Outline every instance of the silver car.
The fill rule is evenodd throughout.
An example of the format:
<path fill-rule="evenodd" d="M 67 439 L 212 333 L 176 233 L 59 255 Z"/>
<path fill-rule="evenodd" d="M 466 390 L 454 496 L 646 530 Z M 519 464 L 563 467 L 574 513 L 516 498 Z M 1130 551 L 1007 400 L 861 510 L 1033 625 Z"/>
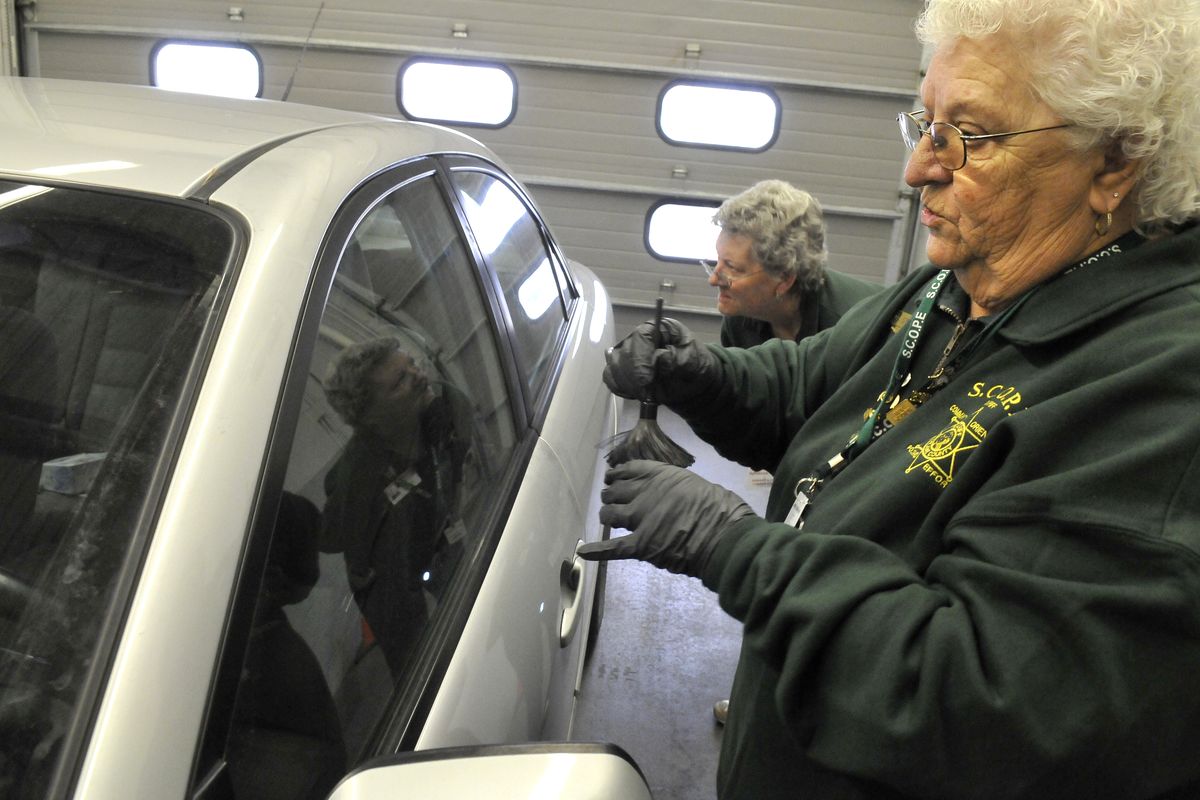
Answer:
<path fill-rule="evenodd" d="M 370 785 L 401 787 L 396 753 L 455 747 L 567 739 L 596 602 L 597 570 L 574 556 L 577 544 L 603 536 L 596 514 L 603 441 L 614 433 L 615 402 L 600 382 L 604 351 L 612 342 L 612 312 L 603 287 L 585 267 L 564 258 L 526 192 L 487 149 L 467 136 L 437 127 L 283 103 L 228 100 L 126 86 L 4 78 L 0 93 L 0 797 L 301 798 L 371 796 Z"/>

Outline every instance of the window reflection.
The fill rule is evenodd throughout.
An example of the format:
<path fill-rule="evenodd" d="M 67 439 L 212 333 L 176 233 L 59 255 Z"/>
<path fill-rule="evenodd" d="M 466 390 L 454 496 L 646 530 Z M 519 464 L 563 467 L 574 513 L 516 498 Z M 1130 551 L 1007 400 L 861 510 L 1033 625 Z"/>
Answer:
<path fill-rule="evenodd" d="M 518 289 L 518 299 L 527 317 L 531 320 L 535 320 L 541 317 L 558 298 L 558 288 L 556 284 L 549 259 L 544 259 L 538 267 L 527 277 L 523 280 Z"/>
<path fill-rule="evenodd" d="M 484 540 L 481 535 L 517 437 L 493 325 L 485 310 L 474 265 L 433 177 L 420 177 L 403 185 L 371 207 L 342 251 L 309 361 L 302 366 L 307 382 L 290 452 L 281 503 L 247 664 L 241 675 L 235 730 L 228 755 L 236 799 L 263 800 L 326 796 L 340 777 L 371 753 L 377 725 L 395 710 L 397 691 L 421 678 L 442 627 L 450 624 L 448 599 L 465 590 L 465 571 Z M 277 592 L 285 563 L 296 573 L 283 596 Z"/>
<path fill-rule="evenodd" d="M 4 740 L 0 766 L 0 797 L 42 797 L 61 768 L 70 720 L 93 699 L 87 676 L 102 654 L 113 615 L 128 599 L 120 576 L 126 564 L 140 559 L 145 508 L 158 508 L 161 475 L 173 452 L 172 426 L 234 241 L 232 228 L 199 206 L 76 188 L 54 188 L 0 180 L 0 602 L 0 727 Z"/>
<path fill-rule="evenodd" d="M 598 280 L 594 280 L 593 295 L 594 299 L 589 330 L 589 339 L 593 342 L 600 342 L 606 327 L 607 319 L 606 310 L 609 304 L 607 293 L 602 283 Z"/>
<path fill-rule="evenodd" d="M 504 184 L 496 182 L 485 192 L 482 201 L 478 202 L 470 195 L 463 195 L 463 202 L 479 247 L 485 256 L 493 255 L 504 241 L 515 224 L 525 213 L 525 208 L 518 198 Z"/>
<path fill-rule="evenodd" d="M 489 264 L 497 276 L 511 320 L 519 367 L 533 397 L 541 391 L 551 367 L 550 359 L 566 320 L 562 299 L 563 276 L 556 274 L 556 263 L 547 247 L 541 227 L 524 201 L 504 182 L 485 172 L 463 170 L 452 173 L 464 211 Z M 556 308 L 559 313 L 548 313 Z"/>

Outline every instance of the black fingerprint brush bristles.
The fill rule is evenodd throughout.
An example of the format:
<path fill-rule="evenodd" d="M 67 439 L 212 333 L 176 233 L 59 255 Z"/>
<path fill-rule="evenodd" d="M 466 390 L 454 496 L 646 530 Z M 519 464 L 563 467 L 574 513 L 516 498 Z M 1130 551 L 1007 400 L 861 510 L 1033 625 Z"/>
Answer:
<path fill-rule="evenodd" d="M 647 459 L 683 467 L 687 467 L 694 463 L 694 457 L 667 436 L 661 429 L 656 420 L 658 404 L 649 400 L 643 400 L 640 404 L 639 418 L 634 428 L 624 434 L 620 442 L 610 450 L 606 457 L 607 462 L 611 468 L 634 459 Z"/>
<path fill-rule="evenodd" d="M 687 467 L 694 463 L 694 457 L 667 436 L 657 422 L 658 403 L 654 401 L 652 392 L 648 392 L 640 403 L 639 418 L 634 428 L 618 436 L 619 443 L 608 452 L 606 459 L 611 468 L 635 459 L 647 459 L 682 467 Z M 660 342 L 660 328 L 662 316 L 663 300 L 660 296 L 656 303 L 654 330 L 656 350 Z"/>

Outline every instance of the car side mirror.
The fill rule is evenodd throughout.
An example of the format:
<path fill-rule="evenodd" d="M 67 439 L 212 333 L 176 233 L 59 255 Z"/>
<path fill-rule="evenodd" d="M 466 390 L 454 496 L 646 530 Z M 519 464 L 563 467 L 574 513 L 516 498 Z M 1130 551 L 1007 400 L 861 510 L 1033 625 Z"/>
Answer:
<path fill-rule="evenodd" d="M 482 797 L 531 798 L 583 800 L 653 800 L 649 787 L 634 759 L 614 744 L 569 742 L 457 747 L 411 752 L 371 759 L 344 778 L 329 796 L 329 800 L 391 800 L 402 797 L 418 800 L 471 800 Z"/>

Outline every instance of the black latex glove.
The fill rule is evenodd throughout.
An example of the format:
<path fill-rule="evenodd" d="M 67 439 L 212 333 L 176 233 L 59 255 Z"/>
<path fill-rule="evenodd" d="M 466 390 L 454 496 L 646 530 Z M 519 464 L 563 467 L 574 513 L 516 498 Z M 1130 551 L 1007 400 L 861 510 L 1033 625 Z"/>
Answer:
<path fill-rule="evenodd" d="M 663 318 L 659 327 L 657 348 L 655 342 L 654 322 L 648 321 L 640 324 L 605 355 L 607 362 L 603 375 L 604 382 L 615 395 L 632 399 L 642 400 L 658 381 L 673 378 L 688 380 L 716 375 L 720 371 L 717 359 L 707 348 L 696 342 L 689 330 L 678 321 L 670 318 Z"/>
<path fill-rule="evenodd" d="M 645 460 L 634 460 L 608 470 L 605 480 L 608 485 L 601 493 L 600 522 L 633 531 L 628 535 L 579 546 L 577 553 L 587 560 L 639 559 L 675 573 L 700 577 L 713 551 L 734 522 L 754 513 L 739 496 L 683 468 Z"/>

